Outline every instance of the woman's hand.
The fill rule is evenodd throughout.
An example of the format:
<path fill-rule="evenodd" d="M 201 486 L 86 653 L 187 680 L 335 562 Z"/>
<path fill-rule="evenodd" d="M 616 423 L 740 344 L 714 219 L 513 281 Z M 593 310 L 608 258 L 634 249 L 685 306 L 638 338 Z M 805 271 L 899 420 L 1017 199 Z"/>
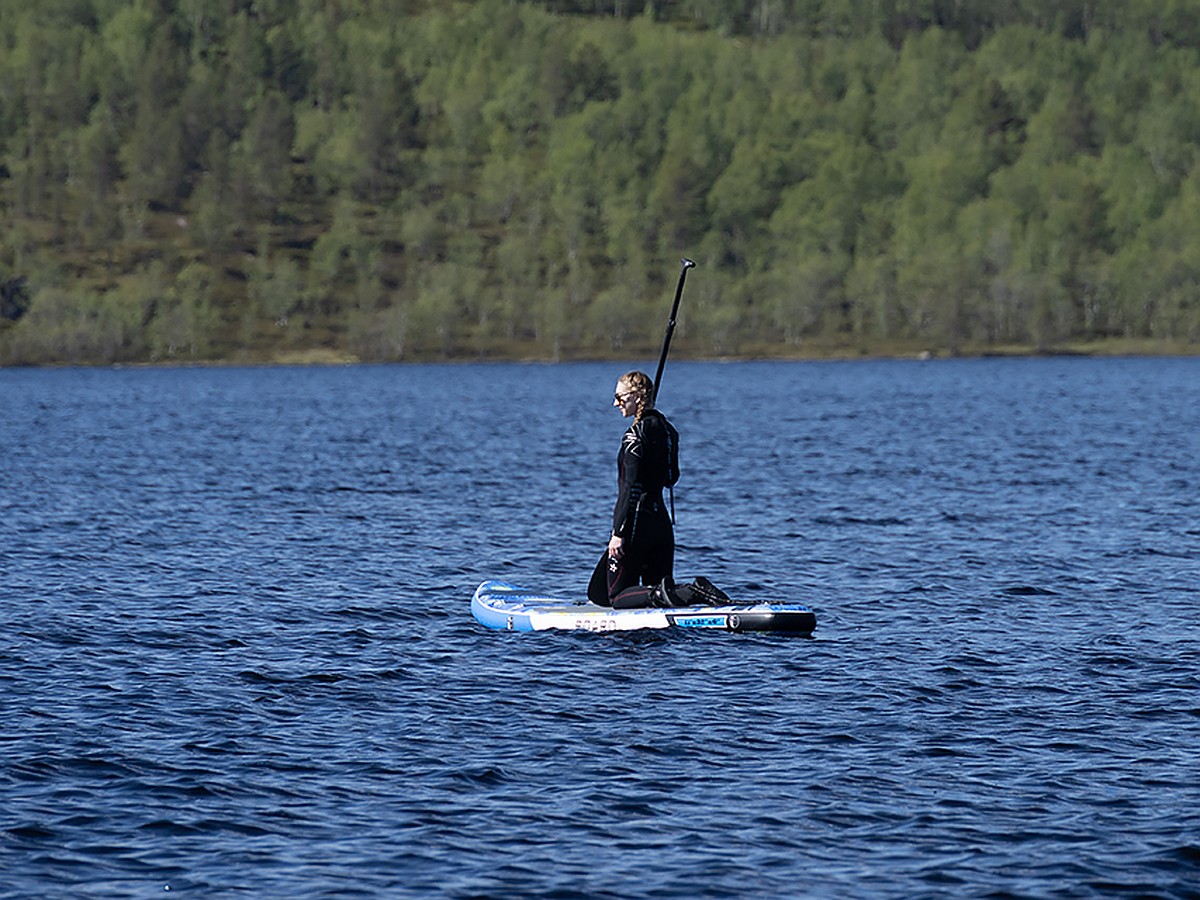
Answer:
<path fill-rule="evenodd" d="M 613 559 L 620 560 L 624 553 L 624 539 L 616 535 L 612 536 L 608 545 L 608 554 Z"/>

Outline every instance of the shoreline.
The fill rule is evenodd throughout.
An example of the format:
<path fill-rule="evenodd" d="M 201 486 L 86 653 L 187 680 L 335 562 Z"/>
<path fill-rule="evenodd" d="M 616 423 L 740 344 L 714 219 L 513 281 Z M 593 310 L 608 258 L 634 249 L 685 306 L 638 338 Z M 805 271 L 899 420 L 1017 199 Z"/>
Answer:
<path fill-rule="evenodd" d="M 1091 342 L 1068 342 L 1043 349 L 1013 345 L 963 348 L 958 351 L 897 344 L 872 348 L 826 346 L 782 351 L 759 347 L 735 353 L 695 353 L 679 347 L 671 356 L 676 361 L 705 362 L 824 362 L 904 360 L 924 362 L 984 359 L 1165 357 L 1180 358 L 1200 356 L 1200 344 L 1123 339 Z M 441 354 L 421 354 L 399 359 L 362 359 L 353 354 L 320 348 L 263 354 L 238 354 L 206 358 L 180 358 L 110 361 L 54 361 L 35 363 L 0 364 L 1 369 L 75 368 L 305 367 L 309 366 L 505 364 L 548 365 L 603 362 L 620 362 L 657 356 L 657 351 L 562 354 L 556 356 L 509 352 Z"/>

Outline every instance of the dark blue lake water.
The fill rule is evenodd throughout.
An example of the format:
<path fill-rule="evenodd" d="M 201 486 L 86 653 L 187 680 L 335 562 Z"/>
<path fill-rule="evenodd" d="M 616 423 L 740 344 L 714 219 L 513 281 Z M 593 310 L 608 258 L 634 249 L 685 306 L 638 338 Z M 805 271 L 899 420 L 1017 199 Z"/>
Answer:
<path fill-rule="evenodd" d="M 678 489 L 678 576 L 704 574 L 739 599 L 802 599 L 818 612 L 816 637 L 489 633 L 468 612 L 473 587 L 489 576 L 558 592 L 579 592 L 607 537 L 622 420 L 609 404 L 619 365 L 0 371 L 0 896 L 529 897 L 1200 897 L 1200 359 L 1039 359 L 912 362 L 670 364 L 660 402 L 682 432 L 684 476 Z"/>

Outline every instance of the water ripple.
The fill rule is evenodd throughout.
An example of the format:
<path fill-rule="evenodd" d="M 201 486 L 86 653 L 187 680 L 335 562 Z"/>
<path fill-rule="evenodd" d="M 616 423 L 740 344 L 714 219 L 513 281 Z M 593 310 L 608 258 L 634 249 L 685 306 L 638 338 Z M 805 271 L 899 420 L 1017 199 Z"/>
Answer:
<path fill-rule="evenodd" d="M 473 585 L 491 575 L 577 593 L 604 540 L 618 422 L 607 407 L 614 366 L 472 366 L 291 369 L 0 371 L 0 617 L 0 898 L 74 893 L 113 898 L 165 893 L 377 897 L 1200 897 L 1200 790 L 1191 774 L 1200 733 L 1197 542 L 1200 364 L 1194 360 L 1045 360 L 932 363 L 678 364 L 664 403 L 683 431 L 685 476 L 677 492 L 680 575 L 703 574 L 746 599 L 795 598 L 815 605 L 821 626 L 812 641 L 758 635 L 486 633 L 468 617 Z"/>

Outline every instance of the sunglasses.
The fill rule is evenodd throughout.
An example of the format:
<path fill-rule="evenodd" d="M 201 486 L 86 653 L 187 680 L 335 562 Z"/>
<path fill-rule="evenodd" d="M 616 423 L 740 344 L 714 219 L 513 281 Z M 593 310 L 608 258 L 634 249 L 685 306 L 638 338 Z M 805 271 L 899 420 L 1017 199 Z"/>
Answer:
<path fill-rule="evenodd" d="M 614 402 L 622 405 L 636 395 L 632 393 L 628 393 L 623 395 L 619 393 L 614 393 Z"/>

